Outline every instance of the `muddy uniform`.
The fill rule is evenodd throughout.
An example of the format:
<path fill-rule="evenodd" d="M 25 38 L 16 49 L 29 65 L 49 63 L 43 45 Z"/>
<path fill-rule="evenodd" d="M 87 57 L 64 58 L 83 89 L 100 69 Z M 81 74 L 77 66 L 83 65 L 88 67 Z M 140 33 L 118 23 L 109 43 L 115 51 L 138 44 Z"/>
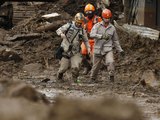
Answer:
<path fill-rule="evenodd" d="M 118 39 L 118 35 L 117 35 L 115 27 L 110 23 L 109 24 L 106 28 L 103 24 L 103 22 L 101 22 L 94 25 L 90 34 L 91 37 L 95 38 L 94 52 L 93 59 L 93 66 L 91 72 L 91 76 L 89 76 L 93 79 L 97 79 L 96 78 L 101 62 L 103 58 L 105 58 L 105 62 L 108 67 L 109 74 L 110 76 L 114 76 L 114 64 L 113 51 L 113 47 L 114 47 L 120 52 L 122 52 L 123 51 L 121 47 Z M 105 34 L 109 36 L 109 38 L 108 40 L 102 39 L 102 36 Z"/>
<path fill-rule="evenodd" d="M 88 45 L 88 40 L 86 32 L 83 28 L 79 28 L 75 26 L 75 22 L 71 22 L 73 23 L 68 23 L 64 25 L 61 27 L 56 31 L 58 35 L 65 34 L 66 34 L 66 36 L 63 40 L 61 44 L 61 48 L 62 46 L 64 50 L 62 60 L 61 58 L 60 67 L 58 73 L 59 74 L 63 74 L 70 66 L 72 69 L 72 74 L 73 78 L 77 78 L 79 74 L 79 70 L 82 59 L 82 57 L 80 53 L 80 47 L 82 40 L 83 40 L 88 50 L 89 51 L 90 51 L 89 44 Z"/>

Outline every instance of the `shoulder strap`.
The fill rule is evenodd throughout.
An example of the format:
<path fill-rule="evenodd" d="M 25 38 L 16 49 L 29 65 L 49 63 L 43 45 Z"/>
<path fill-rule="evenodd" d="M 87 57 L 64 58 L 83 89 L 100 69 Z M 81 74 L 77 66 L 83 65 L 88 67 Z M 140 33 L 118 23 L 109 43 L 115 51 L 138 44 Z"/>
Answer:
<path fill-rule="evenodd" d="M 83 28 L 81 28 L 82 32 L 82 36 L 84 33 L 84 32 Z"/>
<path fill-rule="evenodd" d="M 71 41 L 71 44 L 79 32 L 80 30 L 79 28 L 77 32 Z"/>
<path fill-rule="evenodd" d="M 66 29 L 65 36 L 67 34 L 72 25 L 72 22 L 68 23 L 70 24 L 67 30 Z"/>

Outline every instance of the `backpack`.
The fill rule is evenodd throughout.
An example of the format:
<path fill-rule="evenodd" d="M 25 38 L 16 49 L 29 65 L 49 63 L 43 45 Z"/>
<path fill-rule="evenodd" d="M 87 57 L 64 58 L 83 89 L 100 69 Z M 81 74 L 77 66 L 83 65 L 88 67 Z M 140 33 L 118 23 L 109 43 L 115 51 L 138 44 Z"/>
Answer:
<path fill-rule="evenodd" d="M 64 50 L 63 47 L 59 46 L 55 51 L 55 58 L 61 60 L 62 59 Z M 72 23 L 68 23 L 70 24 L 68 28 L 65 33 L 65 36 L 67 34 L 72 25 Z"/>

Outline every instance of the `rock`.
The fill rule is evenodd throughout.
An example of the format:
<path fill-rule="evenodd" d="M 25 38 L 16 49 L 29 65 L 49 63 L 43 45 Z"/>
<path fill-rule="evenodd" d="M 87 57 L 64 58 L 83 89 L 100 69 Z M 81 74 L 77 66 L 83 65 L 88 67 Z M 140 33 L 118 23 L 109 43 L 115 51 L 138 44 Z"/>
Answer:
<path fill-rule="evenodd" d="M 150 86 L 153 87 L 159 86 L 158 85 L 158 83 L 156 75 L 154 71 L 152 70 L 148 70 L 144 71 L 142 75 L 141 80 L 145 82 L 145 84 Z"/>
<path fill-rule="evenodd" d="M 34 103 L 26 100 L 25 99 L 6 98 L 0 98 L 0 120 L 50 120 L 49 114 L 49 110 L 47 106 L 43 104 Z"/>
<path fill-rule="evenodd" d="M 5 49 L 2 50 L 1 48 L 0 53 L 0 60 L 4 61 L 8 61 L 13 60 L 16 62 L 20 62 L 22 59 L 17 52 L 9 48 L 5 48 Z"/>
<path fill-rule="evenodd" d="M 19 81 L 4 80 L 0 81 L 0 87 L 1 95 L 0 93 L 1 98 L 3 95 L 3 97 L 16 98 L 23 98 L 29 101 L 35 102 L 39 102 L 48 104 L 49 102 L 46 97 L 46 96 L 42 94 L 37 91 L 32 87 L 20 81 Z"/>
<path fill-rule="evenodd" d="M 75 119 L 82 120 L 143 120 L 142 114 L 139 110 L 137 106 L 131 103 L 125 103 L 117 100 L 113 98 L 113 99 L 106 98 L 94 100 L 81 100 L 73 99 L 59 98 L 55 100 L 55 104 L 53 108 L 51 116 L 54 117 L 51 119 L 58 120 L 77 120 Z"/>
<path fill-rule="evenodd" d="M 42 71 L 42 64 L 38 63 L 30 63 L 32 64 L 28 64 L 23 67 L 23 70 L 28 72 L 29 73 L 38 73 Z"/>

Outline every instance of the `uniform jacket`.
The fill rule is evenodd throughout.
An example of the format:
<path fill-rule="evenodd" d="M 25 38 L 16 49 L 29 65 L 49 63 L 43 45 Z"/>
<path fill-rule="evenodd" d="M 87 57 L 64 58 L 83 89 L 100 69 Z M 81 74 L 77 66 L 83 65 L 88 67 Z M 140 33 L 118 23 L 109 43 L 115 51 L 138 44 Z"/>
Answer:
<path fill-rule="evenodd" d="M 103 24 L 103 20 L 102 22 L 100 22 L 94 25 L 91 31 L 90 36 L 94 38 L 95 42 L 94 50 L 94 54 L 101 55 L 103 55 L 112 50 L 113 50 L 113 47 L 115 47 L 117 51 L 121 52 L 122 51 L 123 51 L 120 45 L 117 33 L 115 28 L 110 22 L 109 24 L 106 28 Z M 106 34 L 110 37 L 109 38 L 108 40 L 102 39 L 102 37 L 105 33 Z"/>
<path fill-rule="evenodd" d="M 102 21 L 101 17 L 99 17 L 95 15 L 92 19 L 90 19 L 87 17 L 85 17 L 84 29 L 88 32 L 86 33 L 90 33 L 92 28 L 93 28 L 94 24 L 95 24 Z"/>
<path fill-rule="evenodd" d="M 90 48 L 89 45 L 86 31 L 82 28 L 79 28 L 75 26 L 75 22 L 71 22 L 73 23 L 68 23 L 59 28 L 59 29 L 55 32 L 59 35 L 63 34 L 61 33 L 66 34 L 66 38 L 64 38 L 61 44 L 61 47 L 63 47 L 65 54 L 69 55 L 73 54 L 73 55 L 79 52 L 80 52 L 80 47 L 82 40 L 85 44 L 88 51 L 89 50 L 90 52 Z M 71 51 L 67 51 L 69 50 L 69 45 L 72 45 L 73 46 Z M 67 33 L 65 32 L 68 31 Z M 71 42 L 72 40 L 72 44 Z"/>

